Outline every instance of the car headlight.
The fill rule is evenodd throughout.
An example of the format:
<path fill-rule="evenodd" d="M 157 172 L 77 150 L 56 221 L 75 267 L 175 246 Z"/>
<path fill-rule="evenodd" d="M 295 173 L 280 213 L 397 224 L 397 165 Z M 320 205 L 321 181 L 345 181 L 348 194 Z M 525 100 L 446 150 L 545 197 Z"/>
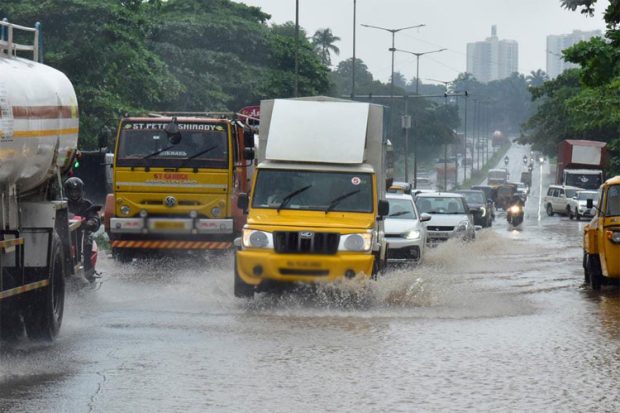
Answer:
<path fill-rule="evenodd" d="M 373 240 L 372 232 L 365 233 L 348 234 L 341 237 L 338 250 L 355 251 L 370 251 L 372 244 L 372 238 Z"/>
<path fill-rule="evenodd" d="M 510 212 L 513 214 L 517 214 L 521 212 L 521 208 L 519 206 L 515 205 L 511 206 L 513 207 L 510 207 Z"/>
<path fill-rule="evenodd" d="M 469 221 L 465 220 L 466 221 L 461 221 L 456 227 L 456 231 L 467 231 L 467 230 L 469 226 Z"/>
<path fill-rule="evenodd" d="M 486 215 L 486 209 L 484 207 L 480 207 L 480 215 L 481 217 L 485 217 Z"/>
<path fill-rule="evenodd" d="M 620 244 L 620 231 L 607 231 L 607 236 L 613 243 Z"/>
<path fill-rule="evenodd" d="M 268 232 L 250 229 L 244 229 L 242 241 L 245 248 L 273 248 L 273 237 L 272 233 Z"/>
<path fill-rule="evenodd" d="M 411 230 L 409 231 L 404 233 L 403 236 L 405 239 L 410 240 L 415 240 L 420 238 L 420 231 L 418 230 Z"/>

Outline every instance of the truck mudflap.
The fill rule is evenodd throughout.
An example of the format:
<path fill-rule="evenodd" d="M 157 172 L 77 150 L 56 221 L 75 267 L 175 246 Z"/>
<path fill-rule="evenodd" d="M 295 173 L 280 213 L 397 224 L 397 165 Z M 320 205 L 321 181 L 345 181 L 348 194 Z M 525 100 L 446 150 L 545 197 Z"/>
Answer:
<path fill-rule="evenodd" d="M 154 249 L 169 250 L 173 249 L 182 250 L 214 250 L 231 249 L 234 243 L 230 242 L 200 241 L 188 241 L 166 240 L 115 240 L 111 242 L 111 246 L 116 249 Z"/>

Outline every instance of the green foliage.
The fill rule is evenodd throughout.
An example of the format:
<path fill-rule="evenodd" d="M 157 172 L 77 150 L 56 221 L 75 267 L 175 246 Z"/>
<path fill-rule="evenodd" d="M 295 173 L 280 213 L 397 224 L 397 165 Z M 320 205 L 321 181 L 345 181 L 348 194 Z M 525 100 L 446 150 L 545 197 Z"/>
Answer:
<path fill-rule="evenodd" d="M 340 50 L 334 43 L 341 40 L 339 37 L 333 35 L 330 28 L 324 28 L 316 31 L 312 38 L 312 43 L 322 62 L 326 66 L 331 66 L 331 52 L 339 56 Z"/>
<path fill-rule="evenodd" d="M 104 126 L 113 127 L 123 113 L 139 114 L 151 110 L 190 111 L 218 110 L 235 111 L 248 104 L 255 104 L 262 98 L 291 97 L 293 93 L 296 42 L 290 34 L 291 24 L 269 27 L 266 23 L 270 16 L 256 7 L 225 0 L 16 0 L 0 3 L 0 17 L 7 16 L 14 23 L 32 26 L 37 20 L 43 23 L 45 46 L 45 62 L 67 74 L 75 87 L 80 107 L 80 146 L 89 150 L 97 145 L 97 135 Z M 299 95 L 325 94 L 329 90 L 328 67 L 322 63 L 302 28 L 300 32 L 299 65 Z"/>

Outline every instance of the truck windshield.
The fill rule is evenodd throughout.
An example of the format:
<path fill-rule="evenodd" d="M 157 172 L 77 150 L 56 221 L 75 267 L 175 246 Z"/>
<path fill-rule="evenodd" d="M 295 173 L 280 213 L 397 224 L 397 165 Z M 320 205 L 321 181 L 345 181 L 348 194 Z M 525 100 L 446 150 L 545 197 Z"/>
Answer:
<path fill-rule="evenodd" d="M 373 196 L 372 175 L 365 173 L 352 173 L 276 170 L 260 170 L 257 175 L 255 188 L 252 197 L 252 208 L 260 208 L 313 210 L 327 212 L 333 211 L 348 212 L 373 212 Z"/>
<path fill-rule="evenodd" d="M 620 216 L 620 185 L 613 185 L 609 187 L 607 192 L 607 196 L 605 216 Z"/>
<path fill-rule="evenodd" d="M 203 168 L 228 168 L 228 146 L 227 131 L 225 125 L 200 123 L 190 124 L 179 124 L 181 139 L 179 143 L 175 144 L 170 143 L 164 131 L 165 123 L 126 123 L 122 125 L 118 147 L 116 165 L 123 166 L 180 167 Z"/>
<path fill-rule="evenodd" d="M 600 173 L 589 174 L 581 173 L 565 173 L 565 185 L 578 187 L 585 189 L 598 189 L 602 182 L 602 177 Z"/>

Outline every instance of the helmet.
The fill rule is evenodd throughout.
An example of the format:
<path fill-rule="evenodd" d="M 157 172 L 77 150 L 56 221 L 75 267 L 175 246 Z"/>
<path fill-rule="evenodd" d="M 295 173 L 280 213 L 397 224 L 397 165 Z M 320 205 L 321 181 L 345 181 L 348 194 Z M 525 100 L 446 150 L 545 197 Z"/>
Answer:
<path fill-rule="evenodd" d="M 75 177 L 71 177 L 65 181 L 64 185 L 65 193 L 70 201 L 77 201 L 81 199 L 83 195 L 83 191 L 84 185 L 83 181 L 79 178 Z"/>

